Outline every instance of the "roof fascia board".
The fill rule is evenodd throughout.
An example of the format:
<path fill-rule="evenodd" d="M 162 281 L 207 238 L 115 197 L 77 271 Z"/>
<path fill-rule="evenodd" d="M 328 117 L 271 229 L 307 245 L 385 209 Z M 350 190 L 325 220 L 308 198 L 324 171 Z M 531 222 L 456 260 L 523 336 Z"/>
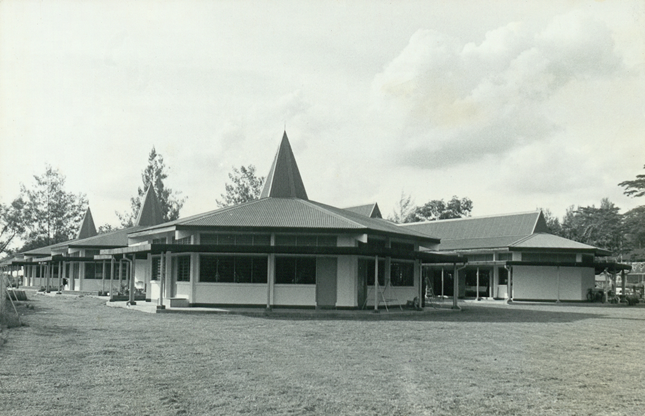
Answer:
<path fill-rule="evenodd" d="M 171 226 L 161 227 L 160 228 L 146 229 L 134 232 L 128 234 L 128 238 L 136 238 L 146 236 L 163 233 L 174 232 L 177 228 L 176 224 Z"/>

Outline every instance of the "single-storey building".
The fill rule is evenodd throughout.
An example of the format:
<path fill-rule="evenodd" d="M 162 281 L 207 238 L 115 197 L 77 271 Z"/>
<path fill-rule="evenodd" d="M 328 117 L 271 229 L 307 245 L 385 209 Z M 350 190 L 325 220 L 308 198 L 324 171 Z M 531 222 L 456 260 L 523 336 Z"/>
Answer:
<path fill-rule="evenodd" d="M 163 307 L 168 304 L 202 306 L 257 306 L 268 307 L 367 308 L 405 304 L 422 296 L 421 264 L 438 262 L 445 263 L 462 261 L 457 256 L 430 252 L 439 244 L 439 239 L 413 229 L 403 228 L 381 218 L 377 205 L 341 209 L 309 199 L 288 139 L 285 132 L 272 164 L 259 199 L 253 201 L 135 230 L 128 233 L 128 247 L 102 249 L 96 259 L 126 258 L 135 265 L 135 282 L 146 288 L 146 297 Z"/>
<path fill-rule="evenodd" d="M 94 258 L 103 249 L 128 247 L 128 234 L 162 222 L 161 211 L 154 190 L 150 187 L 145 194 L 141 208 L 133 226 L 98 234 L 96 230 L 90 208 L 87 209 L 75 239 L 27 251 L 21 254 L 20 260 L 12 263 L 23 267 L 23 285 L 50 290 L 66 290 L 86 292 L 124 292 L 132 274 L 132 264 L 123 258 L 106 259 L 98 260 Z"/>
<path fill-rule="evenodd" d="M 467 265 L 460 273 L 458 297 L 468 297 L 525 300 L 572 301 L 586 300 L 588 291 L 595 287 L 595 275 L 605 270 L 616 273 L 630 268 L 607 258 L 611 253 L 606 250 L 550 234 L 543 213 L 539 211 L 521 213 L 401 224 L 401 228 L 417 231 L 441 239 L 440 245 L 435 248 L 438 252 L 458 254 L 467 259 Z M 435 295 L 453 296 L 453 265 L 432 264 L 425 267 L 427 278 Z"/>

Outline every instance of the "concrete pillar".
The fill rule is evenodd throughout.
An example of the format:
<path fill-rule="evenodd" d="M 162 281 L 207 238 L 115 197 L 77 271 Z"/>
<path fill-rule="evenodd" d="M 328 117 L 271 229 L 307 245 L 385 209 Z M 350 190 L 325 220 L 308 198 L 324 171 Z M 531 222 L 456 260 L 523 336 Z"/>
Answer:
<path fill-rule="evenodd" d="M 272 253 L 268 255 L 267 268 L 267 309 L 271 309 L 274 302 L 274 295 L 275 273 L 275 254 Z"/>
<path fill-rule="evenodd" d="M 379 285 L 378 278 L 378 266 L 379 268 L 378 256 L 375 256 L 375 265 L 374 286 L 374 312 L 378 312 L 379 299 L 378 298 Z"/>
<path fill-rule="evenodd" d="M 110 291 L 109 289 L 110 297 L 113 293 L 113 284 L 115 269 L 115 260 L 113 256 L 111 259 L 110 278 Z"/>
<path fill-rule="evenodd" d="M 104 296 L 105 292 L 105 284 L 106 266 L 106 262 L 104 259 L 102 262 L 102 293 Z"/>
<path fill-rule="evenodd" d="M 459 287 L 459 271 L 456 264 L 454 264 L 453 279 L 453 304 L 452 309 L 460 309 L 458 305 Z"/>
<path fill-rule="evenodd" d="M 480 278 L 480 271 L 479 267 L 477 267 L 476 274 L 476 299 L 479 300 L 480 298 L 479 294 Z"/>
<path fill-rule="evenodd" d="M 130 264 L 130 276 L 129 297 L 129 303 L 132 305 L 136 305 L 135 298 L 135 278 L 134 278 L 136 255 L 132 255 L 132 260 Z"/>

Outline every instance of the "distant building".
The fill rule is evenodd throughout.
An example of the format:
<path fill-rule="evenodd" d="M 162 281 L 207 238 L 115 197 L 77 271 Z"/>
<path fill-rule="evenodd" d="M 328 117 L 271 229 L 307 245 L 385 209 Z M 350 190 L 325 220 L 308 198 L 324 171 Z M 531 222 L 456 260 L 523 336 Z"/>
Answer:
<path fill-rule="evenodd" d="M 517 300 L 577 301 L 586 300 L 588 290 L 595 287 L 595 275 L 607 269 L 615 274 L 630 267 L 602 259 L 611 254 L 605 250 L 550 234 L 542 211 L 533 212 L 402 224 L 401 228 L 413 230 L 442 239 L 440 245 L 434 249 L 439 252 L 458 254 L 467 259 L 467 266 L 460 272 L 458 297 L 511 298 Z M 436 295 L 453 295 L 453 265 L 432 264 L 426 267 L 426 273 Z"/>

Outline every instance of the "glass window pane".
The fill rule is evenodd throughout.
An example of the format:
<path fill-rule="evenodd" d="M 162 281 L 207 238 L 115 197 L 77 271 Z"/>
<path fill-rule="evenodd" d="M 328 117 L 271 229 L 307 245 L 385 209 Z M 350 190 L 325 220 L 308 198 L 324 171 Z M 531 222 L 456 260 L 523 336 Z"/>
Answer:
<path fill-rule="evenodd" d="M 316 284 L 316 258 L 297 258 L 296 267 L 296 273 L 295 284 Z"/>
<path fill-rule="evenodd" d="M 235 282 L 240 283 L 252 283 L 252 268 L 253 257 L 235 257 Z"/>
<path fill-rule="evenodd" d="M 276 284 L 291 284 L 295 283 L 295 279 L 296 263 L 295 258 L 289 257 L 276 257 Z"/>
<path fill-rule="evenodd" d="M 253 257 L 253 283 L 267 283 L 267 273 L 268 261 L 266 257 Z"/>
<path fill-rule="evenodd" d="M 253 238 L 254 239 L 253 243 L 254 245 L 263 246 L 270 246 L 271 239 L 271 235 L 254 235 Z"/>

